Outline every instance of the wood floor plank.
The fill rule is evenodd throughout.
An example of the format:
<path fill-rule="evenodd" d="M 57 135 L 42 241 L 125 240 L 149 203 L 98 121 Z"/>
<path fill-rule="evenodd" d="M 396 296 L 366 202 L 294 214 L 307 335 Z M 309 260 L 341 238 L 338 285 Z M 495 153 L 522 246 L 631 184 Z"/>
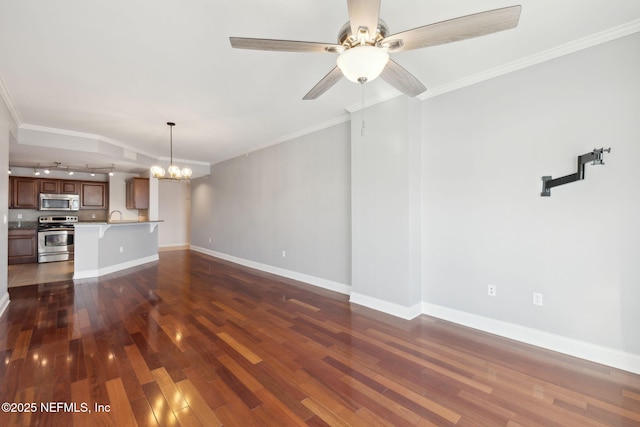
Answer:
<path fill-rule="evenodd" d="M 132 366 L 137 379 L 140 384 L 145 384 L 150 382 L 154 380 L 154 378 L 138 348 L 136 345 L 130 345 L 124 347 L 126 353 L 129 359 Z"/>
<path fill-rule="evenodd" d="M 347 421 L 343 419 L 337 414 L 319 402 L 312 398 L 305 398 L 302 403 L 321 419 L 325 421 L 328 425 L 333 426 L 338 426 L 349 427 L 351 424 Z"/>
<path fill-rule="evenodd" d="M 427 316 L 404 320 L 349 303 L 349 297 L 187 250 L 161 252 L 159 261 L 98 278 L 10 288 L 11 303 L 0 319 L 0 397 L 9 403 L 27 399 L 38 403 L 54 401 L 109 405 L 110 411 L 16 414 L 0 412 L 0 425 L 138 425 L 142 426 L 179 425 L 404 426 L 633 426 L 640 425 L 640 376 L 463 327 Z"/>
<path fill-rule="evenodd" d="M 156 382 L 160 388 L 167 402 L 174 413 L 184 408 L 188 407 L 188 404 L 182 395 L 179 389 L 167 372 L 165 368 L 161 367 L 152 371 L 152 373 Z"/>
<path fill-rule="evenodd" d="M 252 363 L 255 364 L 262 362 L 262 359 L 244 345 L 239 342 L 234 338 L 225 332 L 218 332 L 217 336 L 239 353 L 242 356 Z"/>
<path fill-rule="evenodd" d="M 202 425 L 211 426 L 222 426 L 221 422 L 188 378 L 176 384 L 177 386 L 190 408 Z"/>
<path fill-rule="evenodd" d="M 174 413 L 157 383 L 155 381 L 143 385 L 142 387 L 149 405 L 159 425 L 179 425 L 178 421 Z"/>
<path fill-rule="evenodd" d="M 117 426 L 136 425 L 136 420 L 132 408 L 121 379 L 117 378 L 106 382 L 106 387 L 110 403 L 109 413 Z"/>

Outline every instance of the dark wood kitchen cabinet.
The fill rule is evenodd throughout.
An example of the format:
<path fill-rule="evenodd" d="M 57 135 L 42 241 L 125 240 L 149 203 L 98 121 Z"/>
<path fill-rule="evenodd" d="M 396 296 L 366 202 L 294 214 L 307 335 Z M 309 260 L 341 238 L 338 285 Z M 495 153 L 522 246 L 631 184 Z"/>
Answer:
<path fill-rule="evenodd" d="M 40 193 L 57 194 L 59 193 L 59 180 L 51 179 L 40 179 Z"/>
<path fill-rule="evenodd" d="M 62 194 L 79 194 L 79 182 L 77 181 L 65 180 L 61 180 L 59 183 L 59 193 Z"/>
<path fill-rule="evenodd" d="M 108 209 L 108 183 L 104 182 L 96 182 L 82 181 L 80 184 L 80 209 Z"/>
<path fill-rule="evenodd" d="M 8 232 L 8 264 L 34 263 L 37 262 L 37 229 L 10 229 Z"/>
<path fill-rule="evenodd" d="M 10 194 L 9 207 L 17 209 L 38 209 L 38 180 L 34 178 L 24 177 L 10 177 L 9 181 L 10 183 Z"/>
<path fill-rule="evenodd" d="M 126 180 L 126 209 L 149 209 L 149 178 L 142 178 L 134 177 Z"/>
<path fill-rule="evenodd" d="M 45 179 L 40 179 L 40 193 L 59 194 L 79 194 L 79 182 L 71 180 Z"/>

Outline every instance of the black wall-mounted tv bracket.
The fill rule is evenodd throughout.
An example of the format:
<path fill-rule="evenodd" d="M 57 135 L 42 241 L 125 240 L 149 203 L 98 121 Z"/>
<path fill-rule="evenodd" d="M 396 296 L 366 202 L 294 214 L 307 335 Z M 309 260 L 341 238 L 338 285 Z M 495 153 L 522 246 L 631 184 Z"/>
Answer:
<path fill-rule="evenodd" d="M 592 162 L 593 165 L 604 165 L 603 158 L 603 152 L 611 152 L 611 148 L 606 149 L 601 148 L 599 149 L 595 149 L 591 152 L 578 156 L 577 163 L 577 172 L 566 176 L 554 179 L 550 176 L 543 176 L 542 179 L 543 183 L 541 196 L 546 197 L 551 197 L 550 189 L 557 186 L 573 182 L 584 179 L 585 175 L 585 166 L 588 162 Z"/>

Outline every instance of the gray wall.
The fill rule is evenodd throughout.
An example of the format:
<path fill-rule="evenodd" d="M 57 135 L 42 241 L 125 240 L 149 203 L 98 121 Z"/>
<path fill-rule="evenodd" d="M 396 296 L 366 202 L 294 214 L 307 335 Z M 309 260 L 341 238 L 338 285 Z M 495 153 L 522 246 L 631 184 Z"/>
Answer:
<path fill-rule="evenodd" d="M 382 302 L 405 308 L 413 306 L 419 311 L 421 293 L 420 262 L 420 152 L 421 146 L 420 101 L 401 96 L 352 115 L 351 154 L 352 196 L 352 271 L 353 301 L 369 305 L 368 301 L 378 304 Z M 417 312 L 399 314 L 403 317 L 414 317 Z M 365 125 L 362 133 L 362 121 Z"/>
<path fill-rule="evenodd" d="M 151 233 L 149 224 L 123 225 L 118 225 L 110 227 L 105 233 L 103 238 L 98 239 L 98 269 L 104 269 L 116 265 L 155 256 L 158 254 L 158 228 L 163 225 L 161 223 Z M 124 249 L 120 253 L 120 247 Z"/>
<path fill-rule="evenodd" d="M 268 265 L 346 285 L 350 284 L 351 269 L 350 214 L 350 123 L 343 123 L 333 127 L 214 165 L 209 176 L 192 181 L 192 222 L 191 245 L 250 261 Z"/>
<path fill-rule="evenodd" d="M 424 147 L 423 156 L 424 248 L 424 301 L 434 304 L 516 324 L 640 355 L 640 268 L 638 244 L 640 232 L 640 34 L 635 34 L 423 102 Z M 603 146 L 612 148 L 612 153 L 605 156 L 605 166 L 586 166 L 586 180 L 551 189 L 551 198 L 540 197 L 542 175 L 558 177 L 576 172 L 576 156 Z M 544 307 L 532 305 L 532 292 L 544 293 Z M 487 297 L 487 284 L 497 285 L 497 297 Z"/>
<path fill-rule="evenodd" d="M 186 181 L 163 180 L 158 182 L 158 206 L 159 216 L 164 222 L 160 224 L 158 239 L 158 245 L 161 247 L 169 247 L 184 246 L 189 244 L 190 232 L 190 216 L 191 198 L 190 183 Z"/>

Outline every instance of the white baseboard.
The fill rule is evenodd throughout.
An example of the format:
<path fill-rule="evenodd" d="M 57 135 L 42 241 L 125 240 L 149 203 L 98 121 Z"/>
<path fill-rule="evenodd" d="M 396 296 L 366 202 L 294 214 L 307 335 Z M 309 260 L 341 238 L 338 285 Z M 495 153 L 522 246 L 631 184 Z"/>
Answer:
<path fill-rule="evenodd" d="M 6 293 L 1 297 L 0 298 L 0 317 L 3 315 L 9 304 L 10 300 L 9 294 L 8 292 L 4 292 Z"/>
<path fill-rule="evenodd" d="M 178 250 L 189 250 L 191 245 L 187 244 L 173 244 L 171 245 L 162 245 L 158 247 L 159 252 L 171 251 Z"/>
<path fill-rule="evenodd" d="M 350 302 L 392 315 L 403 319 L 410 320 L 422 314 L 422 307 L 420 303 L 410 307 L 404 306 L 364 295 L 354 292 L 352 292 L 350 296 Z"/>
<path fill-rule="evenodd" d="M 449 308 L 427 303 L 422 303 L 422 313 L 427 315 L 500 336 L 565 354 L 598 363 L 630 372 L 640 375 L 640 355 L 633 354 L 543 331 L 485 317 Z"/>
<path fill-rule="evenodd" d="M 122 263 L 98 269 L 86 270 L 74 270 L 73 280 L 80 279 L 93 278 L 120 271 L 125 269 L 135 267 L 144 264 L 156 261 L 160 258 L 157 254 L 154 255 L 129 261 Z"/>
<path fill-rule="evenodd" d="M 351 286 L 337 283 L 275 267 L 243 259 L 195 246 L 191 246 L 192 250 L 263 271 L 290 278 L 344 294 L 350 295 L 350 302 L 407 320 L 412 319 L 421 314 L 427 315 L 500 336 L 608 366 L 640 375 L 640 355 L 633 354 L 519 325 L 424 302 L 409 307 L 400 305 L 351 291 Z"/>
<path fill-rule="evenodd" d="M 213 257 L 218 258 L 280 276 L 285 277 L 339 293 L 347 295 L 351 294 L 351 286 L 321 278 L 285 269 L 240 258 L 197 246 L 191 245 L 192 250 L 209 255 Z"/>

